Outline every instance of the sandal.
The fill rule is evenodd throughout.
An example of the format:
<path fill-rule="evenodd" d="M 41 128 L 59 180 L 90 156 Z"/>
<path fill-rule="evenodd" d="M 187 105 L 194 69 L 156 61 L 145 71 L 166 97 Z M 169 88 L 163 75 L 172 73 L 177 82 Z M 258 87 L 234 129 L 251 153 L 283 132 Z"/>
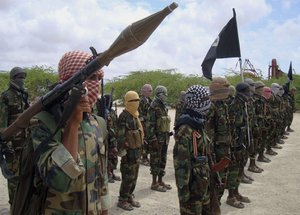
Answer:
<path fill-rule="evenodd" d="M 172 188 L 170 184 L 166 184 L 163 182 L 161 182 L 160 185 L 164 187 L 168 190 L 171 190 Z"/>
<path fill-rule="evenodd" d="M 242 194 L 238 194 L 235 196 L 238 201 L 245 203 L 250 203 L 251 202 L 249 198 L 245 196 L 240 195 Z"/>
<path fill-rule="evenodd" d="M 129 211 L 133 210 L 133 208 L 131 204 L 126 201 L 119 201 L 117 205 L 119 207 L 125 210 Z"/>
<path fill-rule="evenodd" d="M 244 204 L 236 199 L 236 197 L 231 197 L 233 198 L 227 198 L 226 203 L 231 206 L 237 208 L 241 209 L 244 208 Z"/>
<path fill-rule="evenodd" d="M 155 184 L 151 186 L 151 190 L 154 190 L 160 192 L 166 192 L 166 188 L 157 183 L 158 184 Z"/>
<path fill-rule="evenodd" d="M 141 205 L 138 201 L 130 200 L 128 202 L 132 207 L 136 207 L 137 208 L 141 207 Z"/>
<path fill-rule="evenodd" d="M 261 173 L 262 171 L 255 166 L 250 166 L 249 168 L 248 166 L 248 171 L 256 173 Z"/>

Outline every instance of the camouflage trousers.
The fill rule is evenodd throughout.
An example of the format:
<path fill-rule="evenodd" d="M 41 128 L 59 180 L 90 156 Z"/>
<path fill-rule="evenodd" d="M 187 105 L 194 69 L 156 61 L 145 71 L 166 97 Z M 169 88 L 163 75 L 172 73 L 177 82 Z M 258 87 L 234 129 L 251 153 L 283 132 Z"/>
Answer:
<path fill-rule="evenodd" d="M 9 156 L 7 156 L 7 164 L 8 170 L 12 172 L 14 176 L 19 176 L 19 175 L 20 162 L 19 161 L 21 153 L 20 152 L 16 152 L 16 153 Z M 14 194 L 16 190 L 18 183 L 18 178 L 7 179 L 8 192 L 9 198 L 9 203 L 11 206 L 14 198 Z"/>
<path fill-rule="evenodd" d="M 119 192 L 119 200 L 122 201 L 128 201 L 129 198 L 132 197 L 134 191 L 136 186 L 138 176 L 139 166 L 138 159 L 137 157 L 136 161 L 130 160 L 130 162 L 127 158 L 127 155 L 125 155 L 121 160 L 120 170 L 121 172 L 122 180 Z"/>
<path fill-rule="evenodd" d="M 158 144 L 158 148 L 156 149 L 151 149 L 150 156 L 150 170 L 152 175 L 156 175 L 160 177 L 163 177 L 165 174 L 165 170 L 167 159 L 167 155 L 168 145 L 166 141 L 160 141 Z"/>
<path fill-rule="evenodd" d="M 230 149 L 229 144 L 225 143 L 221 143 L 217 145 L 215 145 L 215 146 L 216 162 L 222 161 L 220 160 L 226 156 L 229 157 L 230 153 Z M 226 184 L 228 173 L 228 168 L 223 169 L 225 170 L 219 171 L 220 178 L 222 182 L 222 183 Z M 226 187 L 222 186 L 218 188 L 218 199 L 220 200 L 222 197 L 224 193 L 225 188 Z"/>
<path fill-rule="evenodd" d="M 211 215 L 209 201 L 208 199 L 208 202 L 204 202 L 199 200 L 190 200 L 192 201 L 184 202 L 179 202 L 180 211 L 180 215 Z"/>

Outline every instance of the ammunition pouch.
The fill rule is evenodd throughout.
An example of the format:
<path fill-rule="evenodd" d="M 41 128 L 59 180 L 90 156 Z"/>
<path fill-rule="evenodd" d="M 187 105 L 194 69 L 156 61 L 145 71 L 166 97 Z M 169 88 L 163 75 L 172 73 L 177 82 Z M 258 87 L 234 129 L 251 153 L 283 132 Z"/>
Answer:
<path fill-rule="evenodd" d="M 189 182 L 190 194 L 192 197 L 200 200 L 204 198 L 206 193 L 207 193 L 210 181 L 210 170 L 208 164 L 208 160 L 207 156 L 199 156 L 195 158 L 192 158 L 191 165 L 191 173 Z"/>
<path fill-rule="evenodd" d="M 142 147 L 142 140 L 141 131 L 137 129 L 138 130 L 130 130 L 126 132 L 126 137 L 128 144 L 128 148 L 131 149 L 137 149 Z"/>
<path fill-rule="evenodd" d="M 170 128 L 171 118 L 168 116 L 163 116 L 157 120 L 157 128 L 159 132 L 170 132 Z"/>

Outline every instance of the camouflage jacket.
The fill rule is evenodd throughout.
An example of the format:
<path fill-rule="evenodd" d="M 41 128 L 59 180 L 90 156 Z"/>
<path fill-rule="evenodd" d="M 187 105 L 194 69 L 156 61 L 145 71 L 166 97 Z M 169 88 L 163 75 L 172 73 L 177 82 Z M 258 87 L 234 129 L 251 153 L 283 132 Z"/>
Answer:
<path fill-rule="evenodd" d="M 118 118 L 116 112 L 112 109 L 108 112 L 107 116 L 107 120 L 108 138 L 108 148 L 113 148 L 117 147 L 117 122 Z"/>
<path fill-rule="evenodd" d="M 147 131 L 146 127 L 147 121 L 147 116 L 148 110 L 152 101 L 151 99 L 144 96 L 141 96 L 140 98 L 140 102 L 138 110 L 139 114 L 139 118 L 142 124 L 144 129 L 145 137 L 147 137 Z"/>
<path fill-rule="evenodd" d="M 255 111 L 256 121 L 258 129 L 259 128 L 265 128 L 266 126 L 266 119 L 267 103 L 266 99 L 262 96 L 257 94 L 256 93 L 254 97 L 253 95 L 254 102 L 253 103 Z"/>
<path fill-rule="evenodd" d="M 205 131 L 201 129 L 196 129 L 187 124 L 181 124 L 175 131 L 175 143 L 173 151 L 173 160 L 175 172 L 176 186 L 177 184 L 179 201 L 182 202 L 187 202 L 192 199 L 202 200 L 207 197 L 208 191 L 208 186 L 210 178 L 210 170 L 208 164 L 209 156 L 208 156 L 211 152 L 211 148 L 209 139 L 205 136 Z M 197 180 L 198 183 L 202 184 L 203 191 L 199 195 L 195 194 L 193 185 L 196 185 L 192 181 L 193 175 L 192 170 L 195 165 L 195 160 L 193 143 L 197 148 L 197 158 L 201 157 L 203 159 L 202 164 L 197 167 L 201 174 L 202 178 Z M 194 186 L 198 187 L 199 185 Z M 207 159 L 206 161 L 203 160 Z M 195 143 L 192 142 L 195 141 Z"/>
<path fill-rule="evenodd" d="M 119 116 L 118 123 L 118 148 L 122 154 L 122 150 L 126 150 L 127 157 L 128 155 L 132 161 L 136 161 L 139 157 L 139 152 L 142 145 L 142 141 L 141 132 L 139 129 L 138 123 L 138 119 L 134 118 L 125 108 Z"/>
<path fill-rule="evenodd" d="M 109 198 L 107 182 L 108 181 L 106 169 L 107 169 L 106 148 L 106 138 L 107 132 L 105 126 L 99 126 L 98 121 L 95 117 L 91 116 L 81 122 L 78 132 L 79 147 L 78 150 L 78 160 L 75 161 L 69 152 L 59 140 L 51 139 L 46 150 L 39 154 L 36 165 L 37 173 L 34 180 L 35 187 L 44 186 L 48 187 L 45 204 L 45 214 L 72 215 L 96 215 L 100 214 L 102 210 L 107 210 L 109 206 Z M 40 121 L 32 127 L 32 142 L 35 149 L 49 136 L 51 132 L 47 125 Z M 105 124 L 104 119 L 101 123 Z M 48 118 L 48 121 L 53 119 Z"/>
<path fill-rule="evenodd" d="M 6 128 L 15 121 L 18 116 L 26 109 L 28 108 L 28 94 L 25 92 L 21 92 L 17 90 L 12 87 L 9 87 L 8 89 L 1 94 L 0 101 L 0 131 Z M 12 140 L 12 143 L 15 149 L 20 147 L 24 144 L 24 140 L 27 136 L 27 130 L 23 129 L 14 136 Z"/>
<path fill-rule="evenodd" d="M 184 102 L 181 98 L 176 104 L 175 109 L 176 110 L 175 115 L 174 125 L 175 125 L 178 119 L 183 112 L 184 108 Z"/>
<path fill-rule="evenodd" d="M 147 118 L 147 138 L 150 142 L 154 140 L 163 141 L 164 141 L 169 137 L 170 127 L 170 118 L 168 115 L 168 110 L 167 108 L 159 99 L 155 98 L 152 102 L 149 108 Z"/>
<path fill-rule="evenodd" d="M 231 135 L 229 115 L 228 110 L 228 106 L 226 102 L 227 101 L 212 101 L 212 104 L 207 115 L 207 127 L 206 127 L 209 138 L 215 143 L 221 142 L 225 143 L 229 145 L 231 141 Z"/>

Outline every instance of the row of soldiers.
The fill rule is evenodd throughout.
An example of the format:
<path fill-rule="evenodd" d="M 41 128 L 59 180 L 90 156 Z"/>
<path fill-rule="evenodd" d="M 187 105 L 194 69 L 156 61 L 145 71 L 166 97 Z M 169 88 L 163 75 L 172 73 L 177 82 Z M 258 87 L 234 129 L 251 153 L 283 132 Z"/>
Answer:
<path fill-rule="evenodd" d="M 238 188 L 241 182 L 251 183 L 251 178 L 245 175 L 244 168 L 248 160 L 250 160 L 248 170 L 259 174 L 264 170 L 256 165 L 256 160 L 263 162 L 271 162 L 264 154 L 276 155 L 272 148 L 281 148 L 286 130 L 292 131 L 290 127 L 292 120 L 294 108 L 294 98 L 295 88 L 290 92 L 287 85 L 281 86 L 275 82 L 270 89 L 261 82 L 255 82 L 251 79 L 247 79 L 235 87 L 229 85 L 227 79 L 218 77 L 214 78 L 208 89 L 202 86 L 196 85 L 190 87 L 180 95 L 181 101 L 177 107 L 174 128 L 175 145 L 173 151 L 173 157 L 181 214 L 220 214 L 219 204 L 225 189 L 229 190 L 226 203 L 234 207 L 243 208 L 245 203 L 251 202 L 248 197 L 241 195 Z M 128 91 L 125 95 L 124 100 L 125 108 L 119 116 L 112 110 L 112 97 L 106 96 L 107 103 L 108 155 L 108 172 L 101 172 L 102 176 L 107 174 L 110 182 L 121 179 L 113 173 L 118 161 L 117 155 L 121 157 L 121 163 L 120 168 L 122 177 L 118 206 L 126 210 L 141 206 L 139 202 L 134 200 L 133 194 L 138 176 L 139 163 L 149 164 L 152 177 L 151 189 L 160 192 L 165 192 L 173 188 L 163 181 L 166 165 L 169 140 L 172 135 L 167 105 L 167 88 L 160 85 L 155 88 L 153 101 L 151 100 L 152 88 L 151 84 L 145 84 L 141 90 L 141 97 L 135 91 Z M 1 118 L 1 129 L 5 128 L 15 120 L 28 106 L 28 97 L 24 85 L 26 74 L 22 68 L 16 67 L 10 73 L 10 87 L 1 96 Z M 24 142 L 26 134 L 19 132 L 9 144 L 14 149 L 14 153 L 7 157 L 8 167 L 15 175 L 19 175 L 19 163 L 22 150 L 19 141 Z M 12 204 L 17 183 L 17 178 L 8 179 L 10 205 Z M 71 173 L 54 163 L 50 167 L 49 171 L 55 171 L 61 180 L 61 171 L 66 171 L 76 178 L 73 174 L 82 174 L 81 169 Z M 70 52 L 68 58 L 63 57 L 61 61 L 73 60 L 70 56 L 81 54 L 83 64 L 88 56 L 84 53 Z M 66 75 L 70 78 L 69 70 L 61 66 L 60 80 L 67 80 Z M 33 133 L 32 138 L 36 140 L 43 137 L 44 129 Z M 100 71 L 98 77 L 89 79 L 92 86 L 104 76 Z M 66 189 L 58 180 L 59 184 L 49 184 L 57 189 Z M 49 198 L 46 210 L 53 211 L 53 206 Z M 92 104 L 97 106 L 97 97 L 91 94 Z M 56 195 L 61 195 L 51 188 L 46 192 Z M 99 151 L 104 162 L 106 158 L 103 149 Z M 104 198 L 108 195 L 107 187 L 102 189 Z M 62 159 L 53 155 L 48 165 L 56 159 Z M 42 174 L 46 163 L 41 163 L 40 170 Z M 56 180 L 50 174 L 42 177 L 51 177 L 46 180 Z M 108 208 L 106 203 L 102 210 L 106 213 Z M 101 126 L 98 120 L 93 123 Z M 60 206 L 58 210 L 65 211 Z M 75 72 L 80 68 L 74 68 Z"/>
<path fill-rule="evenodd" d="M 229 189 L 226 204 L 238 208 L 245 208 L 244 203 L 251 203 L 250 199 L 239 192 L 240 183 L 252 183 L 252 178 L 246 175 L 244 169 L 249 160 L 248 172 L 260 173 L 264 170 L 256 164 L 256 161 L 265 162 L 271 162 L 264 154 L 273 155 L 277 154 L 272 148 L 282 148 L 280 145 L 286 137 L 287 131 L 292 132 L 291 125 L 295 108 L 294 96 L 295 87 L 290 92 L 287 85 L 281 86 L 274 82 L 269 89 L 262 81 L 255 82 L 250 78 L 232 87 L 225 78 L 218 77 L 213 79 L 209 87 L 209 94 L 207 89 L 201 86 L 192 86 L 185 92 L 181 93 L 181 99 L 178 103 L 175 125 L 175 144 L 173 153 L 176 183 L 178 192 L 181 214 L 221 214 L 219 206 L 225 189 Z"/>

